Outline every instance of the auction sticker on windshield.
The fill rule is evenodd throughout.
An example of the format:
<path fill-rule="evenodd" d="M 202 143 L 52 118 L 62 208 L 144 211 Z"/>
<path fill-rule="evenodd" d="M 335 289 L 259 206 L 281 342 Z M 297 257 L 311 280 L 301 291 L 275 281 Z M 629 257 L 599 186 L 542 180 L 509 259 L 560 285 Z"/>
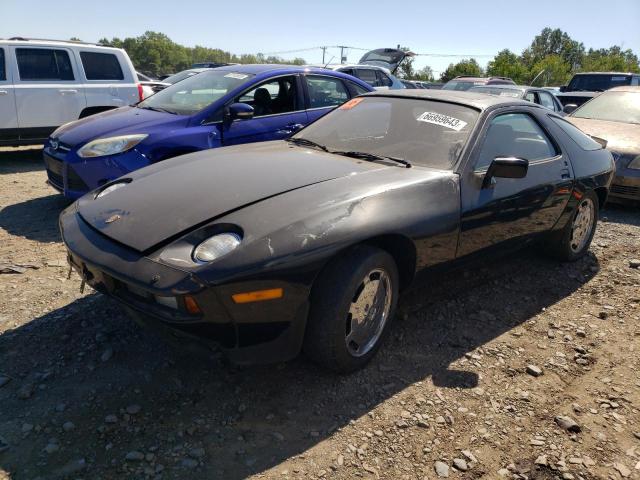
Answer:
<path fill-rule="evenodd" d="M 458 131 L 462 130 L 468 123 L 456 118 L 434 112 L 425 112 L 417 117 L 417 121 L 433 124 L 439 125 L 443 127 Z"/>

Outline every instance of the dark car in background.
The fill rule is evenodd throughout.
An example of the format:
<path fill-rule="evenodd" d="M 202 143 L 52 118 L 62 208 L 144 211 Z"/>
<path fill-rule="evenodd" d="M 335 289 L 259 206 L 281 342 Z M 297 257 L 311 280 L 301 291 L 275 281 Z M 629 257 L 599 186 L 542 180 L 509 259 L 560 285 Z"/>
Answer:
<path fill-rule="evenodd" d="M 636 86 L 640 85 L 640 74 L 625 72 L 583 72 L 575 74 L 567 85 L 560 87 L 560 93 L 557 95 L 563 106 L 571 106 L 565 110 L 568 114 L 577 107 L 585 103 L 602 92 L 620 86 Z"/>
<path fill-rule="evenodd" d="M 588 134 L 606 140 L 608 149 L 612 151 L 616 164 L 616 174 L 611 187 L 609 200 L 618 203 L 632 203 L 640 206 L 640 86 L 614 87 L 575 110 L 567 119 Z"/>
<path fill-rule="evenodd" d="M 515 82 L 511 78 L 505 77 L 484 77 L 462 76 L 458 76 L 444 84 L 442 87 L 443 90 L 447 90 L 466 91 L 475 86 L 486 85 L 515 85 Z"/>
<path fill-rule="evenodd" d="M 473 87 L 468 91 L 507 97 L 517 98 L 529 101 L 543 106 L 561 115 L 564 115 L 562 105 L 551 92 L 542 88 L 528 86 L 512 85 L 482 85 Z"/>
<path fill-rule="evenodd" d="M 207 348 L 218 345 L 237 363 L 281 361 L 295 357 L 302 350 L 319 364 L 346 373 L 362 367 L 374 356 L 389 331 L 401 290 L 408 287 L 417 273 L 540 241 L 544 251 L 563 261 L 574 261 L 587 253 L 613 174 L 612 154 L 560 117 L 538 105 L 512 98 L 437 90 L 404 89 L 366 94 L 343 104 L 287 140 L 209 150 L 175 158 L 129 174 L 80 199 L 61 214 L 60 226 L 70 262 L 89 285 L 124 304 L 137 320 L 184 342 L 192 340 Z"/>

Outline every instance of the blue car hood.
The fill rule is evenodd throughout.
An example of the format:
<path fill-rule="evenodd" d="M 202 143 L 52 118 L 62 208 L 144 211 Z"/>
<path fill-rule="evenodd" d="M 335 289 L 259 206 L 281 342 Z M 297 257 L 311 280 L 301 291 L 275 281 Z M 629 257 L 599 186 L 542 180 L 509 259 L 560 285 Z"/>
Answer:
<path fill-rule="evenodd" d="M 190 117 L 127 106 L 93 115 L 77 121 L 63 128 L 57 133 L 57 137 L 61 142 L 73 146 L 86 143 L 94 139 L 129 134 L 149 134 L 156 133 L 161 129 L 163 130 L 186 127 Z"/>

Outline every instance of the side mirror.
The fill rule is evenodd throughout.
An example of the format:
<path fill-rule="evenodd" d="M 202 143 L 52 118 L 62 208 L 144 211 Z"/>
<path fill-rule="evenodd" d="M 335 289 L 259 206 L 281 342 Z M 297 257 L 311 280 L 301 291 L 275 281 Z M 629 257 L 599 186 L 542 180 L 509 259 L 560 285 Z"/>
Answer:
<path fill-rule="evenodd" d="M 485 175 L 483 182 L 483 188 L 491 187 L 493 178 L 524 178 L 527 173 L 529 164 L 528 160 L 516 157 L 496 157 L 490 165 Z"/>
<path fill-rule="evenodd" d="M 227 114 L 229 121 L 238 120 L 245 120 L 253 118 L 254 114 L 254 109 L 252 106 L 245 103 L 233 103 L 228 107 Z"/>
<path fill-rule="evenodd" d="M 563 85 L 559 87 L 559 91 L 561 92 L 565 92 L 567 87 L 566 85 Z"/>
<path fill-rule="evenodd" d="M 570 114 L 577 109 L 578 106 L 575 104 L 568 104 L 563 107 L 563 112 L 567 114 Z"/>

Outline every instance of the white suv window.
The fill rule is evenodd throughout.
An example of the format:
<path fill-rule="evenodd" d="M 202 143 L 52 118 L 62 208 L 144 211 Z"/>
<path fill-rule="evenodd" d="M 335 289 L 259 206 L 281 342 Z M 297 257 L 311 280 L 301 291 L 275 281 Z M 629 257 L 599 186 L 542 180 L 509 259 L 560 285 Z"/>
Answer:
<path fill-rule="evenodd" d="M 20 77 L 21 80 L 43 81 L 62 80 L 74 80 L 74 76 L 69 57 L 68 52 L 64 50 L 52 49 L 30 48 L 16 48 L 16 55 Z"/>
<path fill-rule="evenodd" d="M 107 53 L 87 52 L 80 52 L 80 56 L 87 80 L 123 80 L 124 76 L 116 55 Z"/>
<path fill-rule="evenodd" d="M 4 49 L 0 47 L 0 81 L 4 81 L 6 80 L 5 59 Z"/>

